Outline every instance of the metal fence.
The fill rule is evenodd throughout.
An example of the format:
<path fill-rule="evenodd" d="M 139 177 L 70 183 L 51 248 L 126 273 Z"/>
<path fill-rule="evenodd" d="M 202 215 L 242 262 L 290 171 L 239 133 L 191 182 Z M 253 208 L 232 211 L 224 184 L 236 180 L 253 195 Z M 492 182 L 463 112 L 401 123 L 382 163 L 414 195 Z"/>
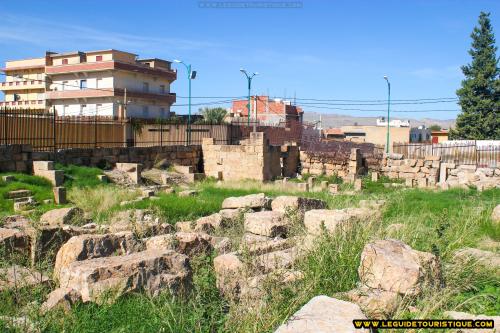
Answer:
<path fill-rule="evenodd" d="M 455 143 L 448 141 L 449 142 L 436 144 L 428 143 L 393 143 L 393 152 L 402 154 L 407 158 L 413 159 L 424 158 L 429 155 L 441 157 L 441 161 L 449 163 L 472 165 L 479 167 L 492 167 L 490 168 L 500 167 L 500 142 L 482 145 L 477 141 L 459 141 Z"/>
<path fill-rule="evenodd" d="M 127 119 L 121 120 L 108 117 L 92 116 L 58 116 L 51 113 L 28 110 L 14 110 L 0 109 L 0 144 L 31 144 L 35 151 L 49 151 L 68 148 L 85 148 L 108 147 L 183 145 L 187 144 L 196 145 L 201 145 L 203 138 L 213 137 L 216 144 L 237 144 L 243 139 L 248 138 L 255 125 L 257 131 L 265 132 L 271 144 L 280 145 L 288 141 L 301 142 L 302 124 L 298 122 L 291 122 L 272 125 L 264 125 L 257 123 L 238 122 L 218 124 L 202 123 L 188 124 L 186 119 L 180 118 L 163 120 L 147 119 Z"/>

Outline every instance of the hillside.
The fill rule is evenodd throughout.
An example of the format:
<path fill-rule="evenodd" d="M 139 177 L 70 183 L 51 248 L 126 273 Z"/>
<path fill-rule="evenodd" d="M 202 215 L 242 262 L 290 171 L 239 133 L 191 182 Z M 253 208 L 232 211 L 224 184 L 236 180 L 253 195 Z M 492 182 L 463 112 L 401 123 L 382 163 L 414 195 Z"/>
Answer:
<path fill-rule="evenodd" d="M 323 128 L 339 127 L 349 125 L 353 125 L 356 123 L 359 125 L 375 125 L 377 117 L 359 117 L 346 115 L 336 114 L 326 114 L 315 112 L 304 112 L 304 121 L 317 121 L 321 118 L 323 124 L 322 125 Z M 444 128 L 448 128 L 453 127 L 455 123 L 455 119 L 449 119 L 445 120 L 428 118 L 424 118 L 420 119 L 409 119 L 412 127 L 414 127 L 424 124 L 422 125 L 430 126 L 436 124 Z M 395 119 L 408 119 L 406 118 L 396 117 Z"/>

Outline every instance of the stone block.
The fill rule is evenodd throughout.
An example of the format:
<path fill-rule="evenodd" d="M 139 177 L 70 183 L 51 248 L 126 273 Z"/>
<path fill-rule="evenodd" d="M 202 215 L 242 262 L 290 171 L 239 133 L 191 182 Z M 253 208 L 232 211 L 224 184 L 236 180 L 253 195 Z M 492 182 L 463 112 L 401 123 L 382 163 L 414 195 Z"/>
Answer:
<path fill-rule="evenodd" d="M 54 203 L 59 205 L 66 204 L 67 202 L 66 188 L 64 187 L 54 187 L 53 189 L 54 199 Z"/>
<path fill-rule="evenodd" d="M 371 176 L 371 180 L 374 182 L 377 182 L 379 179 L 379 173 L 377 172 L 372 172 Z"/>
<path fill-rule="evenodd" d="M 33 161 L 33 171 L 37 171 L 38 170 L 43 171 L 54 170 L 54 162 L 52 161 Z"/>

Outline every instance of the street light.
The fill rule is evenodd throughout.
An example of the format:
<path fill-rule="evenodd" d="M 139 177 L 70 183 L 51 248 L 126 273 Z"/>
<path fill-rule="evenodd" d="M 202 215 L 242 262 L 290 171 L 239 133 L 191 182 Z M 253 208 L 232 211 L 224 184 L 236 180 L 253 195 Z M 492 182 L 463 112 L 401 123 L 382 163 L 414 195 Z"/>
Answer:
<path fill-rule="evenodd" d="M 386 80 L 388 88 L 388 99 L 387 108 L 388 106 L 387 113 L 387 133 L 386 148 L 386 152 L 388 155 L 389 151 L 389 147 L 390 129 L 390 83 L 387 75 L 384 75 L 384 79 Z"/>
<path fill-rule="evenodd" d="M 250 121 L 251 105 L 251 84 L 253 77 L 259 74 L 260 73 L 256 72 L 251 75 L 249 75 L 245 69 L 241 68 L 240 71 L 246 76 L 248 83 L 248 126 L 250 125 Z M 256 124 L 253 125 L 254 129 L 254 133 L 256 130 Z"/>
<path fill-rule="evenodd" d="M 188 133 L 187 138 L 187 145 L 189 145 L 191 141 L 191 80 L 196 78 L 196 71 L 192 71 L 191 64 L 187 65 L 187 64 L 180 60 L 175 59 L 174 62 L 182 64 L 186 67 L 188 80 L 188 125 L 187 129 Z"/>

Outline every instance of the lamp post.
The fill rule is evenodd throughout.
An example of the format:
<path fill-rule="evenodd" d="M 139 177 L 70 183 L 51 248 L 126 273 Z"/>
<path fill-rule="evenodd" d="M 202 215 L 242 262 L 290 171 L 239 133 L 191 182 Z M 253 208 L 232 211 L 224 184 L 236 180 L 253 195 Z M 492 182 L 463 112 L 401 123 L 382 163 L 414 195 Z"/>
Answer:
<path fill-rule="evenodd" d="M 189 145 L 191 141 L 191 80 L 195 78 L 196 76 L 196 71 L 192 71 L 191 64 L 187 64 L 180 60 L 175 59 L 174 62 L 183 64 L 186 67 L 188 80 L 188 120 L 187 133 L 188 131 L 187 138 L 187 145 Z"/>
<path fill-rule="evenodd" d="M 248 83 L 248 126 L 250 125 L 250 121 L 251 105 L 251 84 L 253 77 L 259 74 L 258 72 L 252 73 L 254 74 L 249 75 L 245 69 L 241 68 L 240 71 L 246 76 Z M 256 130 L 256 126 L 254 123 L 254 133 Z"/>
<path fill-rule="evenodd" d="M 385 75 L 384 78 L 386 80 L 388 89 L 388 94 L 387 113 L 387 130 L 386 149 L 386 153 L 389 153 L 389 148 L 390 130 L 390 83 L 387 75 Z"/>

